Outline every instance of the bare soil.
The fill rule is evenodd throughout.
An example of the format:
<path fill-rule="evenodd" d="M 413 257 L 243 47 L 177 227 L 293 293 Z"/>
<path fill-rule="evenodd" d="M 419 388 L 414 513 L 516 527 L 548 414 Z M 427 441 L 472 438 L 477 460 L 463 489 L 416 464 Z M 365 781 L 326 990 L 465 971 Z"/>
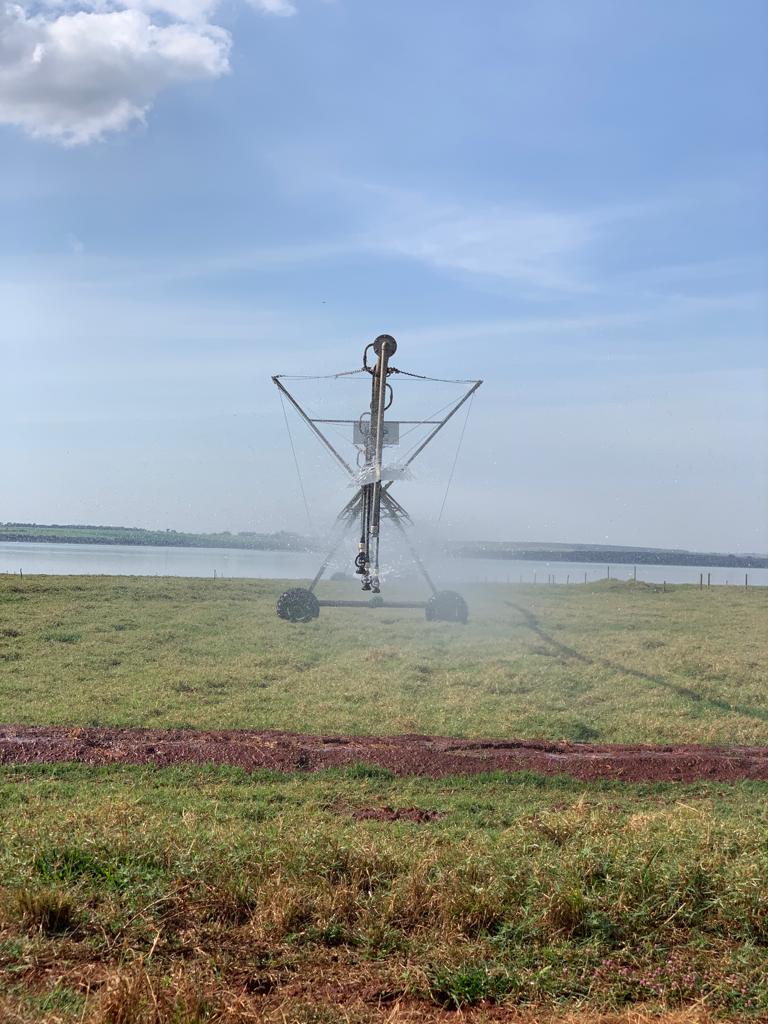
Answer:
<path fill-rule="evenodd" d="M 309 771 L 362 763 L 379 766 L 399 775 L 426 775 L 434 777 L 495 771 L 564 774 L 586 781 L 606 779 L 630 782 L 768 780 L 768 747 L 714 747 L 699 745 L 607 745 L 529 740 L 476 740 L 416 735 L 380 736 L 307 735 L 277 731 L 224 730 L 220 731 L 48 727 L 0 725 L 0 763 L 10 764 L 76 762 L 100 766 L 118 763 L 168 765 L 213 763 L 237 766 L 250 770 Z"/>

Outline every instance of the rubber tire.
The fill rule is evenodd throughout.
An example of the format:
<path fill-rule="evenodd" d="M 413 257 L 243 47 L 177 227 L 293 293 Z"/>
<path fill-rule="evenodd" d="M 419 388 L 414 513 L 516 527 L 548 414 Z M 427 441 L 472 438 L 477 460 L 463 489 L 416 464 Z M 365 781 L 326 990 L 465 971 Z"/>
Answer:
<path fill-rule="evenodd" d="M 304 588 L 292 588 L 283 593 L 278 600 L 276 610 L 279 617 L 287 621 L 307 623 L 319 616 L 320 608 L 317 598 L 312 592 Z"/>
<path fill-rule="evenodd" d="M 461 595 L 453 591 L 441 591 L 429 598 L 425 609 L 426 619 L 430 621 L 440 621 L 459 622 L 465 625 L 468 620 L 468 606 Z"/>

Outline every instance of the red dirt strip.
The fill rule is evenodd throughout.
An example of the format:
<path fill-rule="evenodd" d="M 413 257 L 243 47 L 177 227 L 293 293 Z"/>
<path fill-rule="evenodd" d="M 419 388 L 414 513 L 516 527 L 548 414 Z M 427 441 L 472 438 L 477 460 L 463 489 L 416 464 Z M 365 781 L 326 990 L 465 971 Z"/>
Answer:
<path fill-rule="evenodd" d="M 214 731 L 0 725 L 0 764 L 48 764 L 76 762 L 92 765 L 131 764 L 175 765 L 208 763 L 238 766 L 248 770 L 312 771 L 362 762 L 380 766 L 398 775 L 424 775 L 439 777 L 495 771 L 569 775 L 580 780 L 618 780 L 627 782 L 768 780 L 768 747 L 711 747 L 700 745 L 604 745 L 528 740 L 477 740 L 415 735 L 383 736 L 317 736 L 275 731 L 232 730 Z"/>

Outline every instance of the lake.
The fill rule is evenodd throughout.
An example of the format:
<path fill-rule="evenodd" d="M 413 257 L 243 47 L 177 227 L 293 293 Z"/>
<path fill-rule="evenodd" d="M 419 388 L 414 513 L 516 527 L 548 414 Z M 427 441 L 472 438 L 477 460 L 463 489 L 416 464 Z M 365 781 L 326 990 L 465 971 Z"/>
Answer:
<path fill-rule="evenodd" d="M 66 575 L 214 577 L 305 580 L 313 577 L 322 559 L 316 553 L 208 548 L 158 547 L 127 545 L 24 543 L 2 542 L 0 546 L 0 573 Z M 454 559 L 440 555 L 426 560 L 438 586 L 452 582 L 530 582 L 546 583 L 552 574 L 556 583 L 580 583 L 604 578 L 608 575 L 608 563 L 586 563 L 515 561 L 491 559 Z M 743 585 L 746 573 L 752 586 L 768 586 L 768 569 L 715 568 L 711 567 L 637 565 L 637 579 L 646 582 L 699 583 L 699 573 L 710 574 L 712 584 Z M 401 577 L 412 574 L 411 566 L 404 560 L 385 565 L 382 576 Z M 632 579 L 632 565 L 610 565 L 611 578 Z M 329 570 L 350 570 L 350 554 L 347 550 Z"/>

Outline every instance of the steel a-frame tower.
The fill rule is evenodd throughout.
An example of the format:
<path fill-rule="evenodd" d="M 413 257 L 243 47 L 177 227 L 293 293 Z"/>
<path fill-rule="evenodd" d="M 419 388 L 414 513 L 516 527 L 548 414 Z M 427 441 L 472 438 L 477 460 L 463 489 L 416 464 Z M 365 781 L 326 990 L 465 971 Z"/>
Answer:
<path fill-rule="evenodd" d="M 427 618 L 466 622 L 468 613 L 466 603 L 458 593 L 437 589 L 407 531 L 412 522 L 409 514 L 391 493 L 393 483 L 407 476 L 408 468 L 482 384 L 482 380 L 449 381 L 469 386 L 440 419 L 386 421 L 385 414 L 394 402 L 394 391 L 390 379 L 399 374 L 423 380 L 439 380 L 399 370 L 390 362 L 397 349 L 397 341 L 390 335 L 382 334 L 364 348 L 362 372 L 369 373 L 371 386 L 370 409 L 357 419 L 324 419 L 311 416 L 287 387 L 283 375 L 272 376 L 273 382 L 319 440 L 348 474 L 357 487 L 356 492 L 340 511 L 336 519 L 345 527 L 323 561 L 308 588 L 292 588 L 281 595 L 277 607 L 278 616 L 291 621 L 308 621 L 318 616 L 320 607 L 380 607 L 425 608 Z M 385 601 L 381 594 L 380 561 L 382 520 L 390 520 L 400 533 L 432 595 L 425 601 Z M 358 549 L 354 559 L 355 571 L 362 579 L 362 589 L 372 595 L 368 600 L 318 599 L 314 591 L 354 523 L 359 525 Z M 397 444 L 401 425 L 431 427 L 426 436 L 400 465 L 385 466 L 383 456 L 385 447 Z M 353 428 L 353 440 L 358 449 L 358 467 L 352 467 L 326 435 L 323 426 L 347 424 Z M 376 362 L 368 362 L 371 350 Z"/>

